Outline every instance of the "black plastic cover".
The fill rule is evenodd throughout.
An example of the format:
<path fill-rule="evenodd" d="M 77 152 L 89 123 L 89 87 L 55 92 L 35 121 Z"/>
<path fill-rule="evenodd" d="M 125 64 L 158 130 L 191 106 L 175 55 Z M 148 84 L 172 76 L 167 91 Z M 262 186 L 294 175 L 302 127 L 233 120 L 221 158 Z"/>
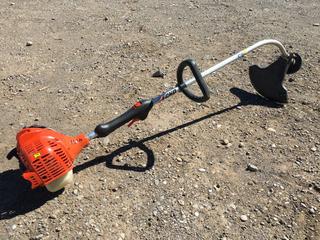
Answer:
<path fill-rule="evenodd" d="M 280 103 L 287 103 L 288 101 L 287 89 L 283 86 L 283 82 L 288 69 L 290 64 L 290 59 L 288 60 L 280 56 L 277 61 L 265 68 L 260 68 L 259 66 L 255 65 L 249 67 L 249 74 L 251 82 L 256 91 L 261 95 L 266 98 Z"/>

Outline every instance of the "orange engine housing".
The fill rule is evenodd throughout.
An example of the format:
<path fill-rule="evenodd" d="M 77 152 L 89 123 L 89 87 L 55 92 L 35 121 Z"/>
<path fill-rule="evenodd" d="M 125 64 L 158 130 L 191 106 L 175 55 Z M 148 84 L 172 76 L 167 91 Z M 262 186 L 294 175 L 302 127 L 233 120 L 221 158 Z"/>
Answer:
<path fill-rule="evenodd" d="M 32 186 L 32 189 L 50 184 L 53 181 L 63 176 L 73 168 L 73 163 L 80 151 L 89 144 L 89 139 L 83 134 L 73 137 L 67 136 L 48 128 L 34 127 L 22 129 L 17 135 L 17 153 L 21 162 L 25 167 L 26 169 L 23 174 L 23 178 L 31 182 Z"/>

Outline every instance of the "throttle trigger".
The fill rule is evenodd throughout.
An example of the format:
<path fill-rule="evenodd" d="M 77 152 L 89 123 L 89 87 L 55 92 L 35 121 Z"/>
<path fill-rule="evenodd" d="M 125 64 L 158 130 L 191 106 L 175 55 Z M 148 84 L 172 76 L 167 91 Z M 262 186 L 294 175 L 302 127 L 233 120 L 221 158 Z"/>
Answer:
<path fill-rule="evenodd" d="M 128 127 L 130 127 L 136 122 L 140 120 L 141 119 L 135 118 L 133 119 L 129 122 Z"/>

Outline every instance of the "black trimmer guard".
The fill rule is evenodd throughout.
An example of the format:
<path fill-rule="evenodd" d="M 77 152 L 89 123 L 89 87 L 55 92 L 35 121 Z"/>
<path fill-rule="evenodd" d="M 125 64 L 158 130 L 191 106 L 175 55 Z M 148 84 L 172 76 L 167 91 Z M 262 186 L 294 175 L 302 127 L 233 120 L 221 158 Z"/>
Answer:
<path fill-rule="evenodd" d="M 249 74 L 251 82 L 253 86 L 259 94 L 263 96 L 268 99 L 281 103 L 288 103 L 288 98 L 287 89 L 283 85 L 284 79 L 286 74 L 291 74 L 297 72 L 301 68 L 302 62 L 301 57 L 297 54 L 292 54 L 287 58 L 282 57 L 284 56 L 279 57 L 274 63 L 265 68 L 260 68 L 259 66 L 255 65 L 249 67 Z"/>

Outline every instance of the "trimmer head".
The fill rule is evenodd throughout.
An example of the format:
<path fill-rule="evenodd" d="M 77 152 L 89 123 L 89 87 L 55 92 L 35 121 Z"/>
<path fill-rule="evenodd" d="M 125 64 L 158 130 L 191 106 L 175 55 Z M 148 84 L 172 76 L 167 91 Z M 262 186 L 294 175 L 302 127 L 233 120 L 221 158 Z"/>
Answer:
<path fill-rule="evenodd" d="M 72 175 L 73 163 L 76 157 L 84 147 L 88 145 L 89 140 L 85 135 L 81 134 L 75 137 L 66 136 L 51 129 L 42 127 L 29 127 L 21 130 L 17 135 L 17 154 L 20 161 L 25 168 L 25 170 L 22 176 L 32 184 L 32 189 L 42 186 L 46 186 L 49 191 L 56 191 L 62 188 L 72 180 Z"/>
<path fill-rule="evenodd" d="M 249 74 L 251 82 L 256 91 L 263 96 L 273 101 L 281 103 L 288 103 L 288 98 L 287 89 L 283 85 L 286 74 L 291 74 L 297 72 L 301 68 L 302 62 L 301 57 L 297 54 L 292 54 L 286 58 L 282 56 L 277 59 L 274 63 L 265 68 L 260 68 L 259 66 L 255 65 L 249 67 Z"/>

